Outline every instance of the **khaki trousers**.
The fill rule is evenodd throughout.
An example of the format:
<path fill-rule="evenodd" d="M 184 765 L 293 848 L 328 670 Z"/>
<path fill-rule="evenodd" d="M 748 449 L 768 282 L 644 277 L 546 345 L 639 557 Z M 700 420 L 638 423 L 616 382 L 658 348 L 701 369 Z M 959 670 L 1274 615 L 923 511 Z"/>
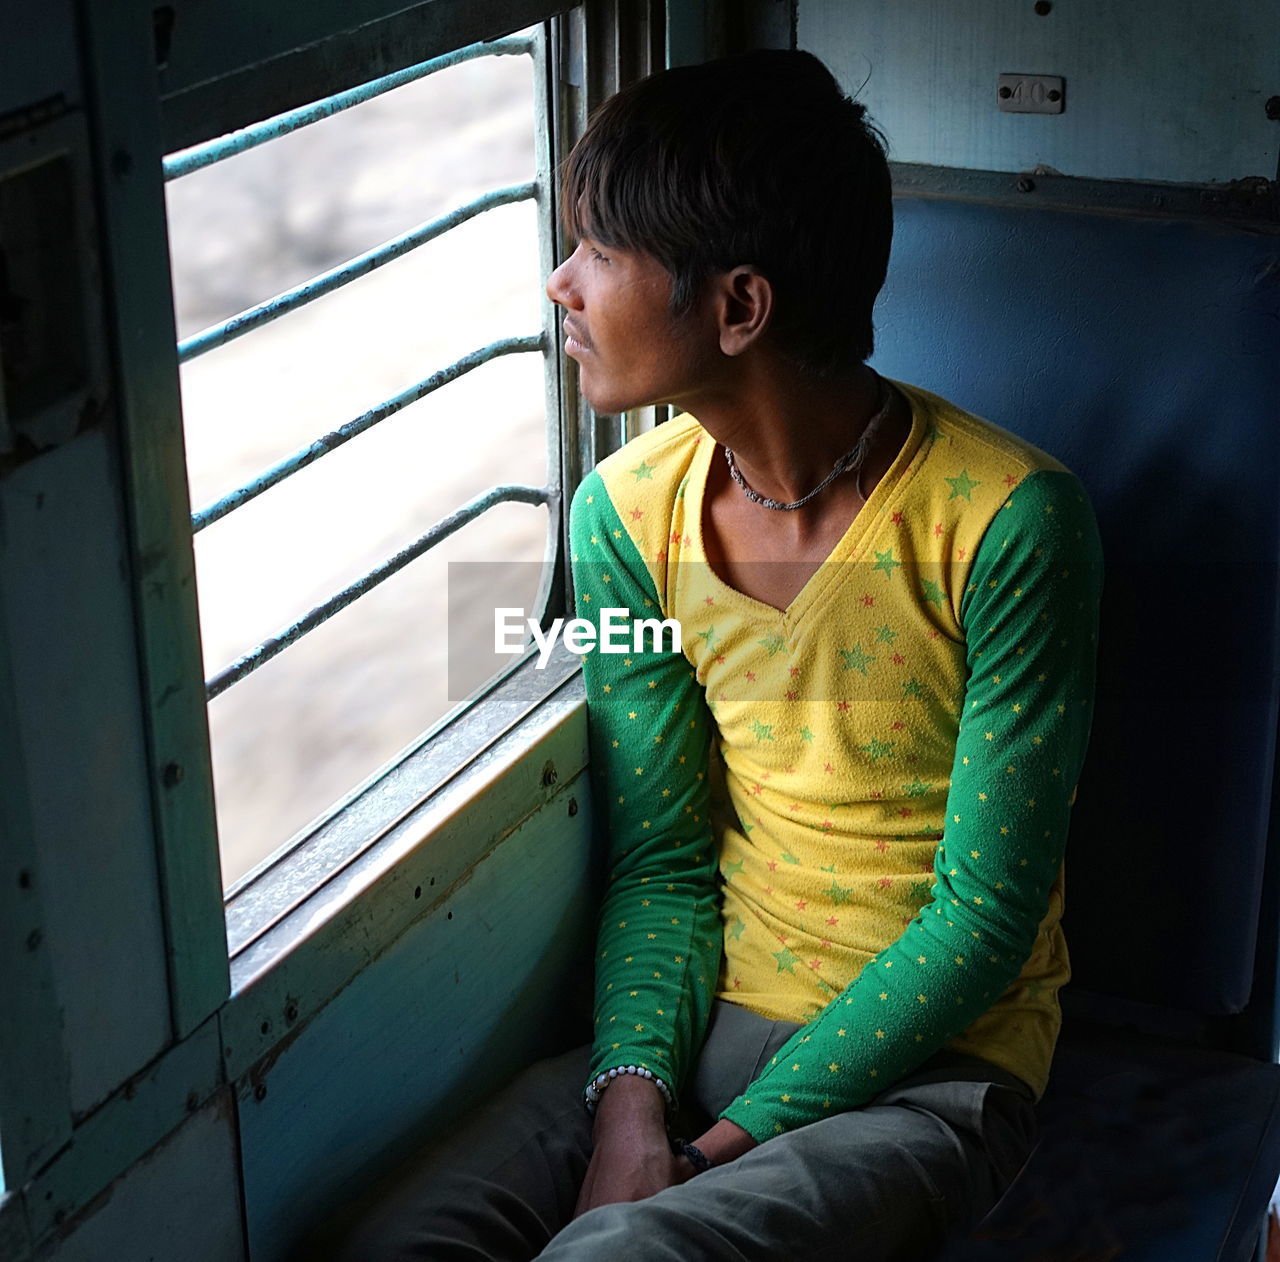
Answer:
<path fill-rule="evenodd" d="M 588 1049 L 581 1048 L 530 1068 L 447 1142 L 425 1153 L 329 1256 L 342 1262 L 523 1262 L 536 1257 L 547 1262 L 775 1262 L 928 1262 L 951 1234 L 975 1223 L 992 1207 L 1028 1157 L 1035 1133 L 1032 1093 L 1020 1080 L 978 1058 L 943 1052 L 862 1107 L 770 1139 L 739 1159 L 643 1201 L 604 1206 L 570 1222 L 591 1152 L 591 1122 L 580 1100 L 588 1069 Z M 702 1053 L 687 1091 L 681 1134 L 694 1137 L 750 1082 L 797 1026 L 762 1018 L 732 1004 L 717 1003 Z"/>

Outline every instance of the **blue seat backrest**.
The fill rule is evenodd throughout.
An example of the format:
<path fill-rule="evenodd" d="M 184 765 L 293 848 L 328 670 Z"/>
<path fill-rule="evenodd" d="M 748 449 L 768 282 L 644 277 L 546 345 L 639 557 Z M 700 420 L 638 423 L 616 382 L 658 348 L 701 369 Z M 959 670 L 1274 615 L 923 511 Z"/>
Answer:
<path fill-rule="evenodd" d="M 891 276 L 876 311 L 878 371 L 934 391 L 1024 437 L 1062 460 L 1083 479 L 1098 514 L 1107 562 L 1096 718 L 1068 848 L 1066 928 L 1077 984 L 1089 991 L 1210 1015 L 1238 1012 L 1250 996 L 1271 803 L 1280 676 L 1280 235 L 1214 224 L 910 197 L 898 199 Z"/>

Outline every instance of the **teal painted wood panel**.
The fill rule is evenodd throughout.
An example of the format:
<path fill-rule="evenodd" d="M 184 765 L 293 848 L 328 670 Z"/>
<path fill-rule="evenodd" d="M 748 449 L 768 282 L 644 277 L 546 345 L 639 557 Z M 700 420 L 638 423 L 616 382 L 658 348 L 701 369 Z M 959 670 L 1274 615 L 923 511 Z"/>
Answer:
<path fill-rule="evenodd" d="M 0 761 L 5 782 L 0 798 L 0 974 L 7 984 L 0 1008 L 0 1187 L 20 1187 L 29 1175 L 67 1141 L 71 1127 L 68 1073 L 60 1006 L 56 996 L 43 901 L 43 878 L 29 800 L 32 786 L 25 769 L 13 680 L 15 673 L 8 646 L 5 590 L 0 586 Z M 0 1210 L 0 1259 L 10 1256 L 2 1246 L 9 1215 Z"/>
<path fill-rule="evenodd" d="M 590 819 L 584 775 L 576 779 L 486 856 L 451 896 L 374 961 L 312 1021 L 237 1084 L 249 1234 L 254 1262 L 281 1260 L 301 1233 L 350 1197 L 362 1178 L 402 1157 L 415 1137 L 436 1127 L 525 1062 L 587 1036 L 585 1000 L 591 972 L 589 936 L 595 915 L 588 877 Z M 567 1018 L 577 1008 L 581 1030 Z"/>
<path fill-rule="evenodd" d="M 98 203 L 105 306 L 117 386 L 112 419 L 120 444 L 138 645 L 130 655 L 140 663 L 151 800 L 167 955 L 170 1018 L 174 1036 L 183 1037 L 216 1011 L 230 991 L 190 523 L 164 199 L 158 98 L 155 87 L 155 33 L 151 6 L 88 4 L 79 9 Z"/>
<path fill-rule="evenodd" d="M 257 0 L 179 0 L 168 59 L 160 74 L 165 134 L 170 148 L 186 147 L 472 43 L 524 29 L 572 6 L 572 0 L 434 0 L 407 6 L 403 0 L 315 0 L 308 4 L 263 5 Z"/>
<path fill-rule="evenodd" d="M 961 5 L 942 0 L 798 0 L 798 45 L 826 59 L 845 89 L 861 99 L 887 134 L 894 160 L 964 168 L 1021 171 L 1044 163 L 1068 175 L 1111 179 L 1206 182 L 1253 176 L 1276 177 L 1280 126 L 1264 117 L 1265 100 L 1280 91 L 1280 22 L 1275 5 L 1229 0 L 1214 4 L 1144 0 L 1057 0 L 1047 17 L 1037 16 L 1030 0 L 977 0 Z M 1060 115 L 1004 114 L 997 109 L 996 80 L 1001 71 L 1065 76 L 1066 111 Z"/>
<path fill-rule="evenodd" d="M 23 5 L 20 20 L 15 12 L 4 12 L 5 47 L 0 51 L 0 117 L 61 95 L 65 106 L 77 105 L 81 96 L 74 38 L 74 9 L 72 0 L 49 0 L 38 5 Z"/>
<path fill-rule="evenodd" d="M 7 1262 L 27 1262 L 30 1256 L 30 1242 L 25 1219 L 25 1208 L 20 1194 L 15 1193 L 7 1195 L 0 1194 L 0 1257 Z"/>
<path fill-rule="evenodd" d="M 434 911 L 468 877 L 482 857 L 571 783 L 587 765 L 587 725 L 581 681 L 576 673 L 482 753 L 468 741 L 454 742 L 451 730 L 431 743 L 455 761 L 451 778 L 385 833 L 356 811 L 353 827 L 381 833 L 377 841 L 249 945 L 237 951 L 233 967 L 234 996 L 220 1013 L 226 1078 L 236 1080 L 270 1055 L 296 1024 L 307 1022 L 341 991 L 382 951 Z M 299 879 L 292 856 L 272 873 L 290 887 Z M 316 870 L 303 854 L 301 871 L 306 885 L 313 886 Z M 483 716 L 487 707 L 482 702 L 472 713 Z"/>
<path fill-rule="evenodd" d="M 421 57 L 411 48 L 406 64 L 482 39 L 508 33 L 516 25 L 527 26 L 569 6 L 562 0 L 481 0 L 422 0 L 415 5 L 399 0 L 315 0 L 311 3 L 264 6 L 252 0 L 178 0 L 169 58 L 161 76 L 162 94 L 167 96 L 339 35 L 356 31 L 411 9 L 415 11 L 422 39 L 435 46 Z"/>
<path fill-rule="evenodd" d="M 0 582 L 27 789 L 32 832 L 39 855 L 43 914 L 68 1051 L 72 1109 L 83 1112 L 157 1055 L 168 1039 L 169 1018 L 163 935 L 149 804 L 131 595 L 126 580 L 122 509 L 113 458 L 104 433 L 93 431 L 20 467 L 0 481 Z"/>
<path fill-rule="evenodd" d="M 221 1068 L 219 1021 L 216 1017 L 151 1063 L 76 1127 L 70 1144 L 23 1190 L 27 1200 L 27 1218 L 32 1236 L 38 1240 L 87 1209 L 182 1122 L 213 1099 L 225 1081 Z"/>
<path fill-rule="evenodd" d="M 205 1108 L 191 1117 L 112 1185 L 82 1215 L 67 1221 L 36 1255 L 36 1262 L 246 1262 L 232 1102 L 230 1088 L 224 1088 Z"/>
<path fill-rule="evenodd" d="M 716 34 L 712 13 L 706 0 L 665 0 L 665 53 L 667 66 L 691 65 L 706 60 L 711 56 Z"/>

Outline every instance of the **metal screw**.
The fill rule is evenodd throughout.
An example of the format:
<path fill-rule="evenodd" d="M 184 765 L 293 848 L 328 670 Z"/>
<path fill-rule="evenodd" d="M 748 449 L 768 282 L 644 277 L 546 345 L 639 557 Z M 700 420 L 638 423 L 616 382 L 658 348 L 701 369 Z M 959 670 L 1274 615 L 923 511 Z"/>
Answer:
<path fill-rule="evenodd" d="M 1012 88 L 1007 85 L 1003 85 L 998 88 L 998 96 L 1002 99 L 1008 99 L 1012 97 L 1013 93 Z"/>
<path fill-rule="evenodd" d="M 299 1006 L 296 1000 L 290 1000 L 286 1005 L 284 1012 L 285 1018 L 287 1023 L 291 1024 L 297 1020 L 299 1015 Z"/>
<path fill-rule="evenodd" d="M 1050 89 L 1046 95 L 1048 100 L 1055 103 L 1061 100 L 1062 95 L 1060 91 L 1056 89 Z"/>
<path fill-rule="evenodd" d="M 166 787 L 171 788 L 175 787 L 183 780 L 185 773 L 184 769 L 180 764 L 174 763 L 170 763 L 164 768 L 163 779 Z"/>
<path fill-rule="evenodd" d="M 30 870 L 23 869 L 18 875 L 18 884 L 21 889 L 30 889 L 32 885 L 32 875 Z"/>
<path fill-rule="evenodd" d="M 553 763 L 548 762 L 545 766 L 542 773 L 542 783 L 544 787 L 551 787 L 555 785 L 558 779 L 558 774 Z"/>
<path fill-rule="evenodd" d="M 1036 186 L 1035 181 L 1025 176 L 1018 179 L 1016 186 L 1017 190 L 1022 193 L 1029 193 L 1034 191 Z"/>
<path fill-rule="evenodd" d="M 1272 121 L 1280 121 L 1280 95 L 1270 97 L 1265 104 L 1265 109 L 1266 117 Z"/>
<path fill-rule="evenodd" d="M 1040 16 L 1046 16 L 1051 12 L 1052 8 L 1051 0 L 1036 0 L 1034 7 L 1034 12 Z"/>
<path fill-rule="evenodd" d="M 254 1099 L 260 1102 L 265 1099 L 267 1094 L 267 1087 L 265 1083 L 259 1083 L 254 1090 Z"/>
<path fill-rule="evenodd" d="M 578 804 L 576 798 L 571 798 L 568 804 L 568 815 L 571 817 L 575 816 L 578 812 Z"/>

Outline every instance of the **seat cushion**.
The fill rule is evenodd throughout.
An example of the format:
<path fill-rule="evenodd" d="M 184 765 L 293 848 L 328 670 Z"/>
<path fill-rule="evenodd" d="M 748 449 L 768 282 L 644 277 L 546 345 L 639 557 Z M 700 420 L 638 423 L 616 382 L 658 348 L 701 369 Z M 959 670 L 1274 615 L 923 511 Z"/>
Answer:
<path fill-rule="evenodd" d="M 1002 1201 L 968 1240 L 955 1242 L 944 1262 L 1248 1262 L 1280 1167 L 1280 1067 L 1232 1054 L 1162 1046 L 1097 1031 L 1068 1034 L 1060 1044 L 1050 1086 L 1039 1107 L 1041 1135 L 1031 1159 Z"/>
<path fill-rule="evenodd" d="M 1094 992 L 1210 1016 L 1238 1012 L 1251 996 L 1280 694 L 1280 520 L 1274 491 L 1280 483 L 1280 236 L 1218 224 L 907 197 L 897 199 L 893 262 L 876 314 L 878 370 L 935 391 L 1046 449 L 1078 473 L 1095 502 L 1106 558 L 1096 717 L 1067 852 L 1066 933 L 1078 984 Z"/>

